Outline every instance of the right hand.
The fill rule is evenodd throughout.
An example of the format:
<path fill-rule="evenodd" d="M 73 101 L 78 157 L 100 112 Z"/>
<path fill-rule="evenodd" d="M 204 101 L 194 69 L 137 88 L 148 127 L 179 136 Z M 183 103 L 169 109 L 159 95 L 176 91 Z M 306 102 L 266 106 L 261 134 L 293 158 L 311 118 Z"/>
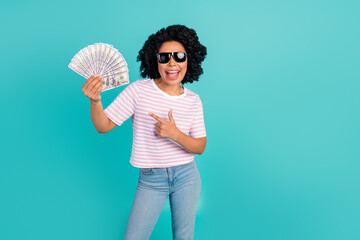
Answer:
<path fill-rule="evenodd" d="M 84 84 L 82 88 L 82 91 L 86 97 L 87 96 L 91 101 L 97 102 L 101 100 L 100 92 L 101 92 L 104 80 L 102 76 L 92 75 Z"/>

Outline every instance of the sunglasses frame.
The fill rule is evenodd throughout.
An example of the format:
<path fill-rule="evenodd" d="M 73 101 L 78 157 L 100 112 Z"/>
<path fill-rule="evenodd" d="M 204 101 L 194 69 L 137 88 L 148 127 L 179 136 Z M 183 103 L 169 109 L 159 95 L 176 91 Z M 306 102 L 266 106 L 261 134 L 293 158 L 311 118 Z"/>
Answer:
<path fill-rule="evenodd" d="M 181 63 L 186 61 L 187 57 L 187 53 L 182 51 L 179 51 L 175 52 L 164 52 L 158 53 L 156 54 L 158 62 L 161 64 L 165 64 L 169 62 L 171 58 L 171 56 L 172 56 L 174 60 L 178 63 Z M 166 62 L 160 62 L 160 54 L 171 54 L 171 55 L 168 61 Z M 185 55 L 185 59 L 184 61 L 180 61 L 180 62 L 176 60 L 175 53 L 184 53 Z"/>

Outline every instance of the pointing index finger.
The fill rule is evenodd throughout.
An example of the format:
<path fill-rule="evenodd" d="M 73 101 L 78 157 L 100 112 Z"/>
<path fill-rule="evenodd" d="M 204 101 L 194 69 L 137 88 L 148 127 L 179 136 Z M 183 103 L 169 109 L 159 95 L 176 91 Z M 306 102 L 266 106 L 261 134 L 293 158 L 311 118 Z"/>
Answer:
<path fill-rule="evenodd" d="M 148 113 L 148 115 L 152 117 L 158 121 L 161 122 L 165 122 L 163 119 L 152 113 Z"/>

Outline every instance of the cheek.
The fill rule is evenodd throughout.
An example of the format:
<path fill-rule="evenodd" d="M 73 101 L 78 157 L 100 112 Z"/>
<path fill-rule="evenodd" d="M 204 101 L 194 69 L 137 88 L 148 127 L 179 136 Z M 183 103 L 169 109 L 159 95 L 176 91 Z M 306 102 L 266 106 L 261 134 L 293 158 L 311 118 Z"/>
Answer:
<path fill-rule="evenodd" d="M 158 71 L 160 74 L 164 71 L 163 66 L 158 63 Z"/>
<path fill-rule="evenodd" d="M 179 67 L 180 66 L 182 70 L 186 70 L 187 68 L 188 62 L 187 61 L 183 63 L 179 63 Z"/>
<path fill-rule="evenodd" d="M 183 71 L 184 75 L 187 71 L 187 63 L 182 66 L 181 67 Z"/>

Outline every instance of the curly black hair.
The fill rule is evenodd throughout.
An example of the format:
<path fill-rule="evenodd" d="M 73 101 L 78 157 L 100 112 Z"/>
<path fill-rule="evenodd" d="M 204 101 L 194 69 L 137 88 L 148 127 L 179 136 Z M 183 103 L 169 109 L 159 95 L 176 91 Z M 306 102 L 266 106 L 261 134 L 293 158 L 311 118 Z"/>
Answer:
<path fill-rule="evenodd" d="M 157 60 L 156 55 L 159 49 L 164 42 L 171 41 L 176 41 L 181 43 L 184 47 L 186 51 L 188 59 L 187 71 L 181 83 L 184 84 L 189 82 L 198 81 L 199 77 L 203 72 L 201 65 L 202 61 L 204 60 L 207 53 L 206 47 L 199 43 L 199 39 L 197 35 L 195 30 L 189 28 L 183 25 L 172 25 L 161 29 L 154 34 L 150 35 L 144 44 L 137 57 L 137 61 L 141 61 L 140 71 L 140 75 L 144 78 L 148 77 L 152 79 L 155 79 L 160 77 L 158 70 Z"/>

